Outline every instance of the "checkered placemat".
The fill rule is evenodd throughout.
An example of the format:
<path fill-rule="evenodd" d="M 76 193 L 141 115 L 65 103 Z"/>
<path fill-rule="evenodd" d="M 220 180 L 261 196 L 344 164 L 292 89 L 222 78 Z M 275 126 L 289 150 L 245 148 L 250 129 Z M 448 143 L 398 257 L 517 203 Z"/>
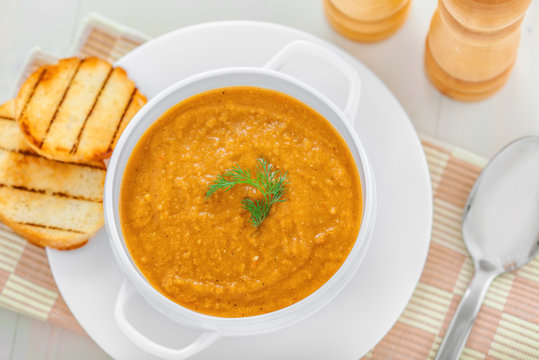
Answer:
<path fill-rule="evenodd" d="M 450 321 L 473 273 L 473 266 L 465 248 L 461 233 L 461 219 L 464 205 L 469 191 L 487 160 L 473 154 L 424 136 L 422 142 L 428 160 L 434 195 L 434 218 L 432 240 L 426 265 L 419 283 L 410 302 L 396 324 L 380 343 L 364 357 L 372 359 L 425 359 L 434 357 Z M 539 257 L 528 265 L 518 270 L 499 277 L 493 282 L 481 309 L 461 358 L 466 359 L 539 359 Z M 29 244 L 0 223 L 0 305 L 13 310 L 83 333 L 61 297 L 52 277 L 44 249 Z M 71 53 L 83 56 L 97 56 L 112 62 L 148 39 L 146 36 L 93 14 L 85 22 L 79 35 L 79 41 Z M 39 52 L 33 52 L 21 77 L 21 83 L 36 66 L 56 60 Z"/>

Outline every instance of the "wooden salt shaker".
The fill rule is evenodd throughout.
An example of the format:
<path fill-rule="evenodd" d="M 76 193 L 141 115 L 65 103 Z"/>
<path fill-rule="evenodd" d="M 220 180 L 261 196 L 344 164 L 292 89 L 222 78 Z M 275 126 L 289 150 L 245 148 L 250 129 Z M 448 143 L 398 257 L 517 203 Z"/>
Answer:
<path fill-rule="evenodd" d="M 406 19 L 409 11 L 411 0 L 323 0 L 326 16 L 330 24 L 340 33 L 351 40 L 363 42 L 373 42 L 382 40 L 388 37 L 398 30 Z"/>
<path fill-rule="evenodd" d="M 498 91 L 506 82 L 516 59 L 520 36 L 521 23 L 531 0 L 439 0 L 438 7 L 433 16 L 426 41 L 425 62 L 426 71 L 432 83 L 443 93 L 450 97 L 463 101 L 475 101 L 483 99 Z"/>

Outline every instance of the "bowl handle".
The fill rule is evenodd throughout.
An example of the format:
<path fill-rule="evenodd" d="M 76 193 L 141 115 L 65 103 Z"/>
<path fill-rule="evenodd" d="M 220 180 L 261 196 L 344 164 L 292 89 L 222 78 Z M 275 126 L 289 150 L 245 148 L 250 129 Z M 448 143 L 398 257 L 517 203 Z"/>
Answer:
<path fill-rule="evenodd" d="M 173 349 L 159 344 L 151 340 L 138 331 L 127 320 L 125 316 L 125 305 L 130 296 L 134 293 L 134 289 L 127 279 L 124 279 L 115 303 L 114 312 L 114 317 L 117 324 L 120 329 L 127 338 L 143 350 L 158 357 L 169 360 L 181 360 L 186 359 L 203 350 L 213 343 L 221 336 L 218 332 L 210 331 L 202 332 L 191 344 L 179 349 Z"/>
<path fill-rule="evenodd" d="M 300 40 L 291 42 L 286 45 L 278 52 L 263 67 L 277 71 L 291 59 L 298 54 L 308 55 L 322 60 L 328 63 L 337 70 L 342 73 L 348 82 L 348 96 L 343 111 L 347 118 L 353 123 L 356 118 L 360 96 L 360 79 L 357 71 L 351 64 L 339 55 L 323 46 L 307 41 Z"/>

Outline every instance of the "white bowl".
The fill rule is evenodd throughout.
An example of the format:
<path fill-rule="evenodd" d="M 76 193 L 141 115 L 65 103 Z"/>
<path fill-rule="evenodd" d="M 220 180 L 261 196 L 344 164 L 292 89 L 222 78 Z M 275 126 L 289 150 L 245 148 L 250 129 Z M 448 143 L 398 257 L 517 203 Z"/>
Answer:
<path fill-rule="evenodd" d="M 214 70 L 190 77 L 171 86 L 152 98 L 133 118 L 121 136 L 114 151 L 107 171 L 104 196 L 104 208 L 105 222 L 114 256 L 126 277 L 117 299 L 115 309 L 115 319 L 119 327 L 130 340 L 151 354 L 168 359 L 184 359 L 202 350 L 222 336 L 252 335 L 277 330 L 295 323 L 309 316 L 329 303 L 345 286 L 357 271 L 369 247 L 376 205 L 373 174 L 360 140 L 352 127 L 352 121 L 355 117 L 359 96 L 359 77 L 350 64 L 329 50 L 313 43 L 296 40 L 285 47 L 262 68 L 242 67 Z M 347 144 L 356 163 L 362 184 L 363 214 L 358 237 L 350 253 L 338 271 L 320 288 L 304 299 L 285 308 L 265 314 L 240 318 L 225 318 L 206 315 L 185 308 L 167 298 L 150 285 L 131 258 L 122 235 L 119 215 L 120 191 L 123 174 L 131 153 L 143 133 L 166 111 L 183 100 L 205 91 L 232 86 L 254 86 L 283 92 L 303 102 L 321 114 L 335 127 Z M 124 307 L 130 295 L 135 292 L 143 296 L 150 305 L 174 321 L 185 326 L 202 330 L 201 335 L 192 343 L 183 349 L 171 349 L 156 343 L 145 336 L 132 326 L 126 318 Z M 300 54 L 321 58 L 342 72 L 349 83 L 349 92 L 345 110 L 341 109 L 315 89 L 290 76 L 278 71 L 287 61 Z"/>

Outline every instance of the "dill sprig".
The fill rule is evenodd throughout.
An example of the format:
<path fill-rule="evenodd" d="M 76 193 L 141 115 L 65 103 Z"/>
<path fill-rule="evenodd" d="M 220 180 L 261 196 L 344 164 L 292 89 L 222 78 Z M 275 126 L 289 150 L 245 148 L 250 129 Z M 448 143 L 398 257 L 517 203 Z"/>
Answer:
<path fill-rule="evenodd" d="M 261 193 L 263 198 L 259 200 L 248 198 L 243 199 L 241 203 L 243 209 L 247 210 L 250 214 L 250 221 L 251 225 L 258 227 L 268 215 L 273 204 L 287 200 L 282 198 L 286 191 L 285 185 L 288 185 L 288 177 L 287 172 L 279 176 L 279 171 L 274 169 L 273 165 L 269 163 L 263 158 L 258 158 L 257 163 L 256 175 L 254 178 L 250 171 L 243 169 L 238 165 L 233 166 L 222 174 L 217 176 L 215 181 L 208 186 L 208 190 L 206 194 L 206 200 L 219 190 L 227 191 L 238 184 L 245 184 L 253 187 Z"/>

